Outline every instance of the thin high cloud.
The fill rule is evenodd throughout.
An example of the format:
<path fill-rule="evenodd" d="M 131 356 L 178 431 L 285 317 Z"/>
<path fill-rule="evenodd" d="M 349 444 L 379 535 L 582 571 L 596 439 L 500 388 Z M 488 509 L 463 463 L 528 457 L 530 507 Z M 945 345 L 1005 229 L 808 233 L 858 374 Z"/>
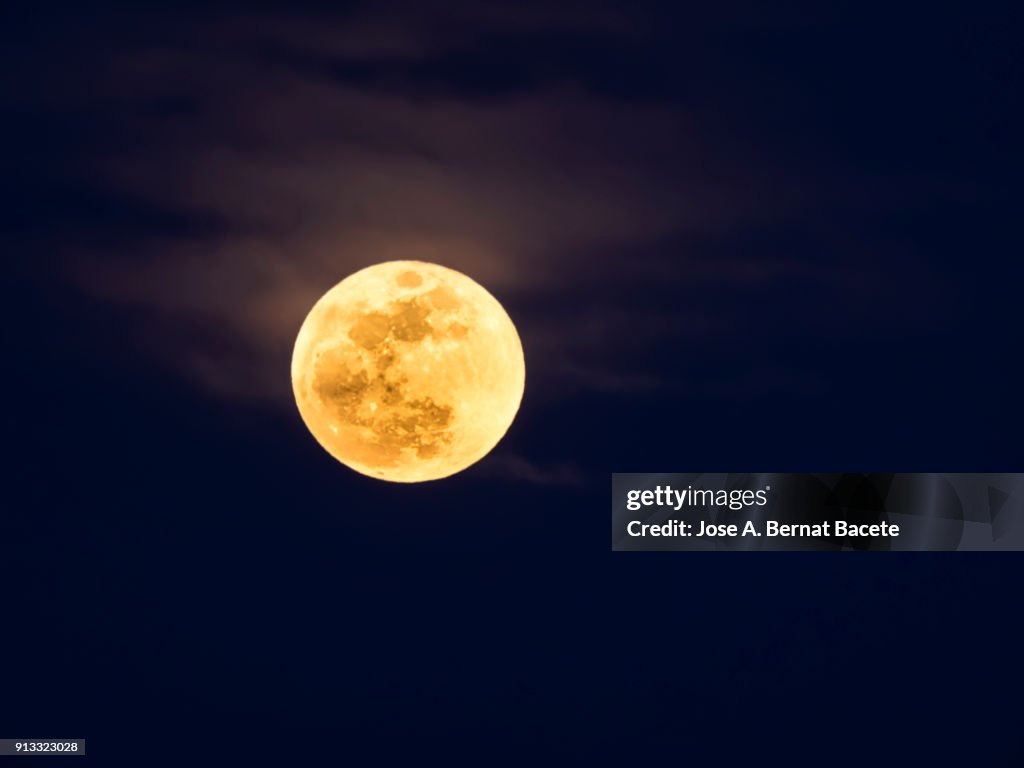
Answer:
<path fill-rule="evenodd" d="M 72 89 L 49 88 L 39 97 L 55 108 L 89 110 L 126 140 L 101 142 L 74 160 L 84 176 L 136 210 L 160 212 L 127 242 L 78 248 L 62 257 L 62 274 L 98 300 L 160 318 L 146 354 L 215 395 L 291 405 L 286 372 L 293 337 L 311 303 L 345 275 L 374 262 L 407 257 L 444 263 L 479 280 L 508 307 L 523 336 L 531 379 L 548 398 L 584 391 L 638 393 L 674 388 L 661 374 L 637 364 L 634 352 L 757 333 L 734 308 L 754 292 L 770 296 L 798 286 L 792 331 L 813 313 L 826 331 L 863 311 L 836 303 L 848 282 L 884 267 L 933 287 L 937 277 L 914 256 L 856 242 L 857 213 L 888 204 L 877 196 L 865 202 L 848 177 L 814 177 L 778 168 L 788 159 L 755 151 L 729 130 L 700 119 L 699 91 L 682 87 L 713 76 L 663 67 L 664 49 L 639 57 L 635 46 L 653 31 L 639 18 L 603 13 L 546 17 L 532 5 L 479 12 L 472 4 L 450 3 L 440 13 L 338 17 L 213 16 L 208 24 L 170 25 L 160 45 L 145 36 L 123 35 L 83 54 L 83 73 Z M 827 239 L 786 239 L 787 227 L 806 231 L 838 209 L 851 216 L 848 267 L 836 260 Z M 628 62 L 629 89 L 616 84 L 616 73 L 585 62 Z M 536 42 L 535 58 L 511 49 Z"/>
<path fill-rule="evenodd" d="M 484 476 L 526 482 L 534 485 L 571 488 L 584 486 L 586 482 L 585 475 L 576 464 L 569 462 L 553 464 L 546 466 L 526 458 L 518 454 L 499 451 L 488 457 L 480 466 L 479 472 Z"/>
<path fill-rule="evenodd" d="M 304 313 L 320 294 L 343 276 L 370 263 L 399 257 L 439 261 L 472 275 L 511 307 L 534 294 L 548 294 L 575 272 L 593 269 L 582 252 L 588 242 L 611 238 L 623 241 L 655 235 L 678 224 L 679 184 L 652 176 L 633 147 L 661 145 L 666 152 L 682 138 L 673 131 L 673 115 L 656 106 L 619 116 L 603 101 L 572 86 L 521 89 L 485 103 L 446 96 L 433 99 L 365 83 L 343 84 L 252 53 L 267 45 L 270 28 L 262 24 L 224 50 L 207 39 L 182 48 L 111 51 L 103 69 L 111 97 L 128 106 L 137 142 L 104 155 L 92 169 L 123 197 L 144 201 L 162 209 L 191 211 L 224 224 L 215 236 L 146 241 L 144 254 L 124 256 L 103 251 L 82 252 L 73 259 L 73 278 L 99 299 L 151 307 L 166 318 L 182 317 L 179 337 L 156 346 L 183 363 L 186 374 L 221 393 L 277 398 L 287 395 L 277 371 Z M 234 344 L 210 346 L 195 328 L 215 327 Z M 548 337 L 553 331 L 519 317 L 523 337 Z M 660 202 L 635 194 L 644 177 L 663 194 Z M 298 46 L 292 27 L 286 26 L 288 46 Z M 187 105 L 179 110 L 146 108 L 153 105 Z M 378 67 L 379 50 L 366 57 Z"/>

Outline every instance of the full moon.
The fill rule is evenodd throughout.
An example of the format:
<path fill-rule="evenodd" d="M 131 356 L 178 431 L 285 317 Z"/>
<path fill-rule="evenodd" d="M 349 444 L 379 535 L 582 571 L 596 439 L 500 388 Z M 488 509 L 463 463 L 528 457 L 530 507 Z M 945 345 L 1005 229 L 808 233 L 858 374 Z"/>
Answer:
<path fill-rule="evenodd" d="M 416 261 L 391 261 L 364 268 L 338 283 L 316 302 L 298 332 L 291 363 L 291 380 L 299 412 L 309 431 L 326 451 L 343 464 L 364 475 L 393 482 L 419 482 L 451 476 L 477 462 L 493 449 L 512 424 L 524 394 L 525 368 L 523 349 L 515 327 L 500 303 L 480 285 L 459 272 L 435 264 Z"/>

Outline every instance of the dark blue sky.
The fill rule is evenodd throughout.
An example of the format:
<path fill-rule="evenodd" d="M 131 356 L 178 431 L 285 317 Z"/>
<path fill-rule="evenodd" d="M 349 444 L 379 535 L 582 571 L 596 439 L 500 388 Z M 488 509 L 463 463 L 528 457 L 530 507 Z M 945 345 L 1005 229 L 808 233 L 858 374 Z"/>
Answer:
<path fill-rule="evenodd" d="M 5 610 L 0 736 L 87 737 L 93 765 L 309 765 L 429 762 L 574 764 L 612 759 L 631 765 L 780 758 L 808 764 L 962 762 L 980 766 L 1021 765 L 1020 557 L 988 555 L 612 554 L 607 530 L 612 471 L 1009 471 L 1020 470 L 1020 104 L 1022 66 L 1012 4 L 899 5 L 875 12 L 860 4 L 715 4 L 714 10 L 655 4 L 446 2 L 304 7 L 283 3 L 4 10 L 3 44 L 5 166 L 0 235 L 11 285 L 3 303 L 10 458 L 2 487 L 0 593 Z M 289 347 L 311 301 L 357 267 L 392 258 L 431 259 L 467 272 L 500 298 L 522 333 L 528 386 L 520 416 L 495 454 L 456 478 L 420 486 L 382 485 L 341 468 L 310 439 L 289 397 Z M 149 760 L 134 753 L 152 740 L 180 739 Z"/>

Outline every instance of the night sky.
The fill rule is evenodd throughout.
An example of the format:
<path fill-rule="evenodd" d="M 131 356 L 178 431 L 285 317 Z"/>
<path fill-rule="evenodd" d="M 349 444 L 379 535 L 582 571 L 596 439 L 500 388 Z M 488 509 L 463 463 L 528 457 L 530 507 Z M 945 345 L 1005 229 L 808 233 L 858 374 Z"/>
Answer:
<path fill-rule="evenodd" d="M 609 531 L 610 473 L 668 471 L 1020 471 L 1022 318 L 1021 125 L 1024 66 L 1015 4 L 714 3 L 580 2 L 182 3 L 42 3 L 0 12 L 3 162 L 5 454 L 0 493 L 0 738 L 87 738 L 91 765 L 655 764 L 783 759 L 807 763 L 1024 765 L 1021 588 L 1024 560 L 1016 554 L 611 553 Z M 470 275 L 500 299 L 519 329 L 526 355 L 527 389 L 517 421 L 492 454 L 457 477 L 414 486 L 377 482 L 346 469 L 316 445 L 297 414 L 288 377 L 292 342 L 312 302 L 346 275 L 381 260 L 434 260 Z"/>

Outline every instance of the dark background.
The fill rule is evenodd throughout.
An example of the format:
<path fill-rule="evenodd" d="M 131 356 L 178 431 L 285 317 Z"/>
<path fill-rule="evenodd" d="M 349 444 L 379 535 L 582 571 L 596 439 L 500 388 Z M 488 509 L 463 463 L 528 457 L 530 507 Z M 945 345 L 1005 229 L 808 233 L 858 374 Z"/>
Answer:
<path fill-rule="evenodd" d="M 87 738 L 93 765 L 312 765 L 444 761 L 472 764 L 676 763 L 686 759 L 1022 765 L 1020 558 L 1015 555 L 611 553 L 608 538 L 610 474 L 615 471 L 1021 471 L 1020 25 L 1012 4 L 763 4 L 445 3 L 105 5 L 43 3 L 3 10 L 3 188 L 5 444 L 0 531 L 0 736 Z M 378 483 L 340 467 L 308 435 L 289 396 L 289 346 L 306 310 L 327 288 L 362 265 L 399 257 L 437 260 L 477 278 L 501 300 L 520 329 L 527 357 L 527 393 L 517 421 L 495 453 L 457 477 L 414 487 Z"/>

